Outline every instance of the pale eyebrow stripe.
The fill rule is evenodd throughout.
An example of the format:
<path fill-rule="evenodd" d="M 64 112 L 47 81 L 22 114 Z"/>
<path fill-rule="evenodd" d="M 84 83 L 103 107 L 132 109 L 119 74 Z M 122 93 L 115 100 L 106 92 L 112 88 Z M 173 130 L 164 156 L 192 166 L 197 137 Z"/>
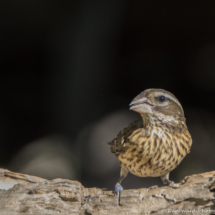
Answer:
<path fill-rule="evenodd" d="M 181 108 L 183 112 L 184 112 L 182 107 L 179 101 L 175 98 L 170 95 L 163 92 L 156 92 L 155 95 L 157 96 L 161 96 L 162 95 L 168 98 L 178 104 Z"/>

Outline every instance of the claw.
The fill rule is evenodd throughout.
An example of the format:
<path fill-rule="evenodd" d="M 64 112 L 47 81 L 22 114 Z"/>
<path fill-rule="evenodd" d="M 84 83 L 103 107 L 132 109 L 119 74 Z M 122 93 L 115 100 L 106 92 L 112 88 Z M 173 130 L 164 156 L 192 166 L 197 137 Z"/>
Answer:
<path fill-rule="evenodd" d="M 115 186 L 114 195 L 118 195 L 118 197 L 120 193 L 123 189 L 123 188 L 118 182 Z"/>
<path fill-rule="evenodd" d="M 172 180 L 169 184 L 170 187 L 179 187 L 179 184 L 177 184 L 173 181 Z"/>

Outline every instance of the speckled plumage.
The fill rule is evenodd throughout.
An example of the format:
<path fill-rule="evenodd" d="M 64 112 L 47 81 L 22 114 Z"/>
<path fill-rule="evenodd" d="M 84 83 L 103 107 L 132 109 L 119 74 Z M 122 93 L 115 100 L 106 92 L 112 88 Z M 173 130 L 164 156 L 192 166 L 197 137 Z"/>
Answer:
<path fill-rule="evenodd" d="M 111 146 L 111 152 L 114 153 L 119 160 L 122 166 L 119 183 L 126 177 L 128 171 L 133 174 L 142 177 L 161 177 L 164 183 L 168 183 L 172 182 L 168 178 L 171 171 L 177 167 L 190 150 L 192 143 L 192 138 L 187 128 L 183 110 L 181 105 L 174 95 L 164 90 L 158 89 L 149 89 L 138 95 L 132 102 L 132 109 L 133 109 L 141 114 L 142 119 L 136 121 L 130 124 L 119 133 L 116 138 L 109 143 Z M 165 101 L 160 101 L 161 97 L 165 97 Z"/>

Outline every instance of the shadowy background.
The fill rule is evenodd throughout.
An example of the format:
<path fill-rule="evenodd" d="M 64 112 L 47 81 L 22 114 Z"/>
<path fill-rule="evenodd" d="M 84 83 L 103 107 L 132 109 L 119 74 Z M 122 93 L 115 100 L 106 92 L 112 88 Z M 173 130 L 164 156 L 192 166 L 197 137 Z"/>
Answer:
<path fill-rule="evenodd" d="M 111 0 L 95 1 L 86 0 L 72 1 L 34 0 L 36 1 L 23 0 L 25 1 L 1 1 L 0 6 L 0 94 L 1 101 L 0 110 L 0 167 L 12 170 L 35 175 L 50 179 L 59 177 L 78 180 L 85 186 L 105 187 L 112 190 L 119 177 L 120 165 L 106 143 L 114 138 L 121 129 L 134 120 L 140 118 L 139 114 L 129 111 L 128 105 L 132 99 L 142 91 L 148 88 L 163 88 L 173 93 L 179 100 L 184 108 L 188 126 L 193 138 L 193 144 L 191 152 L 169 177 L 177 182 L 187 175 L 214 170 L 215 130 L 215 1 L 146 1 Z M 163 186 L 159 178 L 140 178 L 130 174 L 121 184 L 126 188 L 137 188 L 155 185 Z"/>

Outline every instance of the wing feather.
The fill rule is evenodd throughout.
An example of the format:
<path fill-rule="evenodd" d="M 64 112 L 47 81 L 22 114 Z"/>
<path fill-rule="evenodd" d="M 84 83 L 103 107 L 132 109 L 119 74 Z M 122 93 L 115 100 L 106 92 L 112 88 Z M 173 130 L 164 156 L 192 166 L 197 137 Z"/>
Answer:
<path fill-rule="evenodd" d="M 120 153 L 124 153 L 126 151 L 127 147 L 125 143 L 130 142 L 132 144 L 133 141 L 131 142 L 130 138 L 128 138 L 134 131 L 139 129 L 143 128 L 143 124 L 142 119 L 139 119 L 129 124 L 129 125 L 119 132 L 117 136 L 110 142 L 107 144 L 111 145 L 111 152 L 117 155 Z"/>

